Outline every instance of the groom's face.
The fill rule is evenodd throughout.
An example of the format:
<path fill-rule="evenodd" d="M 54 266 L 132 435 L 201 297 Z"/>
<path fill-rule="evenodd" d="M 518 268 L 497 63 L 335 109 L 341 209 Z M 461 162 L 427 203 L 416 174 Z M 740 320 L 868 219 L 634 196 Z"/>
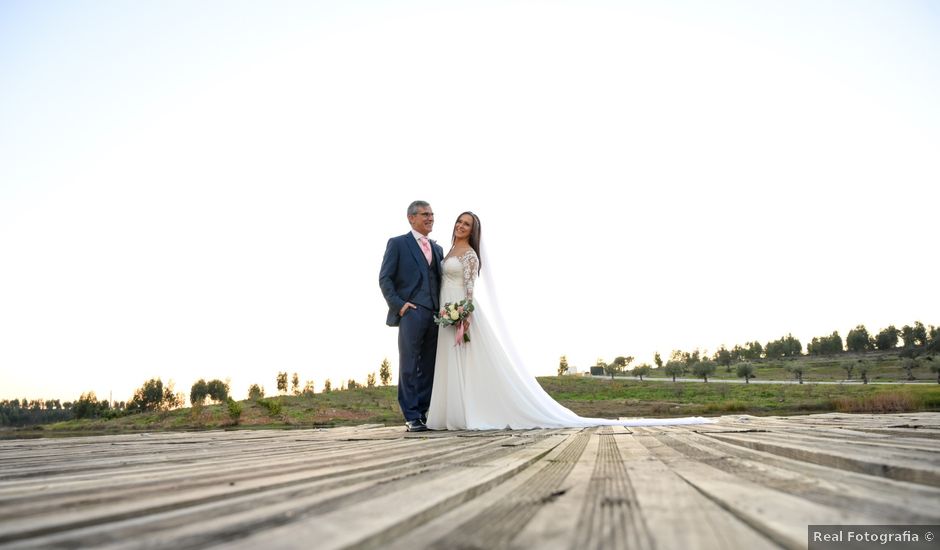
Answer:
<path fill-rule="evenodd" d="M 418 207 L 416 214 L 407 216 L 412 228 L 423 235 L 427 236 L 432 230 L 434 222 L 434 217 L 433 210 L 429 207 Z"/>

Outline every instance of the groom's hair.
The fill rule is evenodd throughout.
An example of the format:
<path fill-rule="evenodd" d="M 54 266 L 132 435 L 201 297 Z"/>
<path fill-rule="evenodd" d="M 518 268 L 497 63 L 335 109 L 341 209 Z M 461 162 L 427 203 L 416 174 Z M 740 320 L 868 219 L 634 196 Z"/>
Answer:
<path fill-rule="evenodd" d="M 410 216 L 418 214 L 418 208 L 424 207 L 428 207 L 430 206 L 429 202 L 418 200 L 412 202 L 409 206 L 407 210 L 407 215 Z"/>

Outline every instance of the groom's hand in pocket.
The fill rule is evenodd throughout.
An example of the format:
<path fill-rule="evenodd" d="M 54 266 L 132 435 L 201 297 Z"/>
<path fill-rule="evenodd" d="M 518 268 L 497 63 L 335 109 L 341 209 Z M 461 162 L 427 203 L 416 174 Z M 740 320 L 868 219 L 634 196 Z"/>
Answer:
<path fill-rule="evenodd" d="M 406 302 L 401 309 L 399 313 L 399 317 L 404 317 L 405 313 L 410 309 L 416 309 L 415 305 L 409 302 Z"/>

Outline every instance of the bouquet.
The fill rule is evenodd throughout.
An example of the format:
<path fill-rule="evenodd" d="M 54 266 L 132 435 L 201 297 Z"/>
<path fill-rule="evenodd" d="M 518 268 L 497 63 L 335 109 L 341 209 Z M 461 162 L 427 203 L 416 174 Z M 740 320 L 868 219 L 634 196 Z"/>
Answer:
<path fill-rule="evenodd" d="M 457 302 L 446 303 L 442 306 L 439 315 L 434 316 L 434 322 L 442 327 L 456 325 L 456 346 L 464 342 L 470 342 L 469 334 L 466 331 L 469 325 L 468 318 L 475 308 L 471 300 L 465 299 Z"/>

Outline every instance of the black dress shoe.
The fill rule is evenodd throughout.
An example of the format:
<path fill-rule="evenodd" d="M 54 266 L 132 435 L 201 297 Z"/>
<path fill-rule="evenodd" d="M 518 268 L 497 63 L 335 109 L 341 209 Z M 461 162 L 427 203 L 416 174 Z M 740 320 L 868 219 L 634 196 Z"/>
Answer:
<path fill-rule="evenodd" d="M 415 420 L 412 420 L 405 423 L 407 431 L 410 432 L 418 432 L 427 431 L 428 429 L 424 422 L 419 419 Z"/>

